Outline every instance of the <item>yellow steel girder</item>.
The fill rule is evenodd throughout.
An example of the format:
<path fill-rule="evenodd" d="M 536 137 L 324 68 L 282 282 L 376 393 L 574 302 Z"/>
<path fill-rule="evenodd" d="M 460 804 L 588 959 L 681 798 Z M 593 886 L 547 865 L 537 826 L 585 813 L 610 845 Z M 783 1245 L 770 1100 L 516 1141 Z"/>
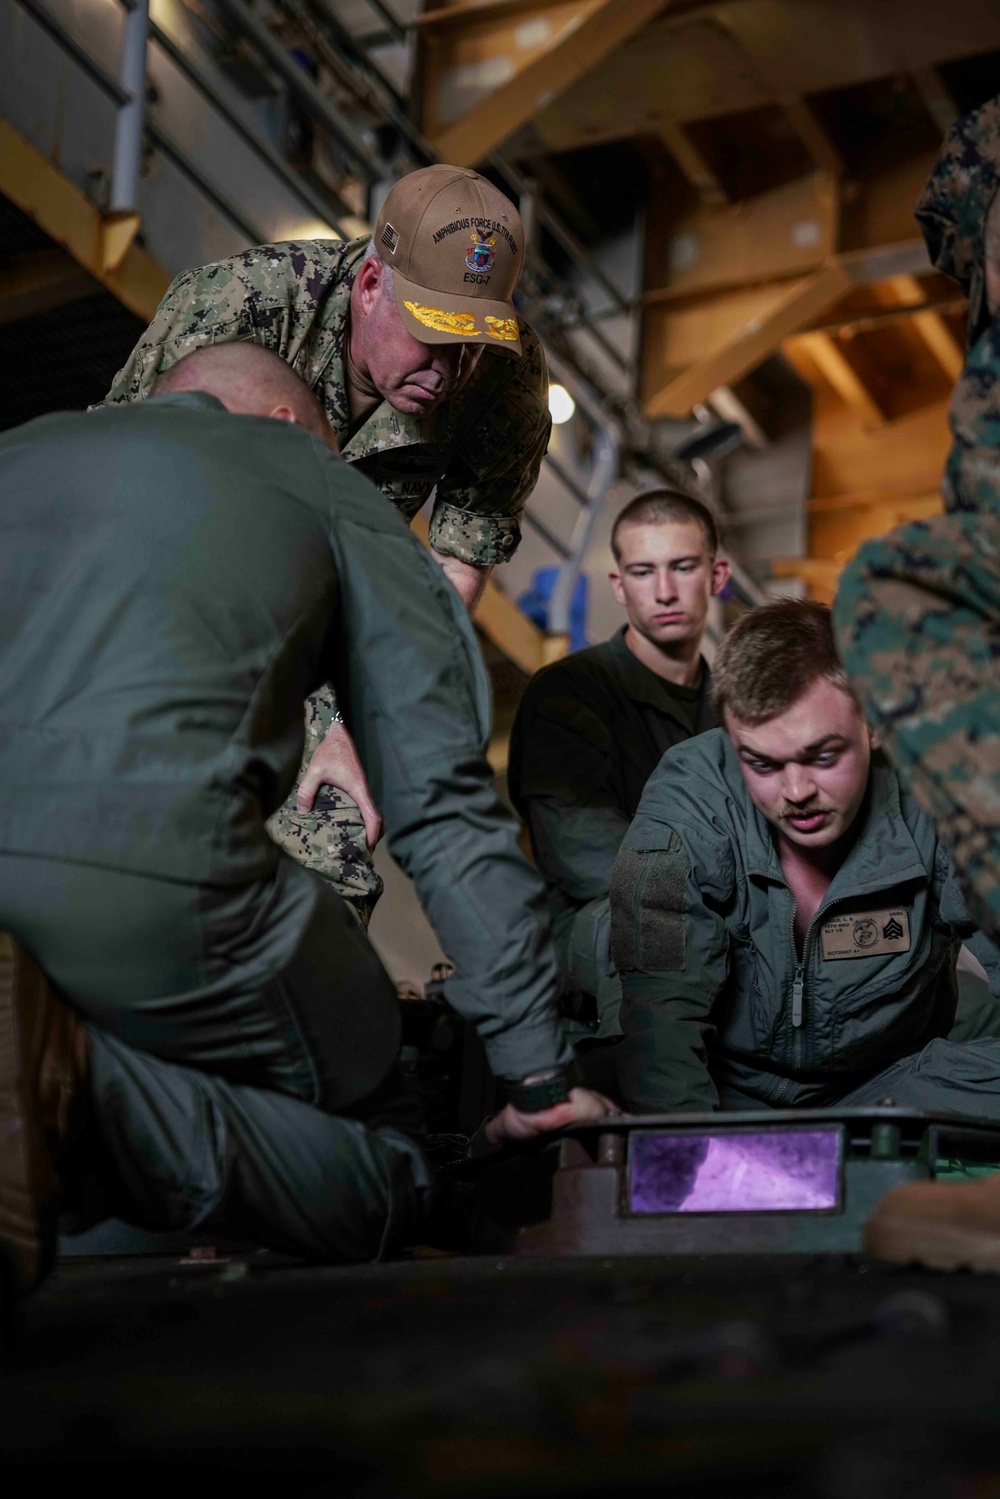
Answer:
<path fill-rule="evenodd" d="M 9 123 L 0 118 L 0 192 L 37 223 L 41 229 L 68 252 L 78 264 L 138 316 L 150 321 L 172 278 L 134 241 L 138 220 L 133 216 L 109 218 Z"/>

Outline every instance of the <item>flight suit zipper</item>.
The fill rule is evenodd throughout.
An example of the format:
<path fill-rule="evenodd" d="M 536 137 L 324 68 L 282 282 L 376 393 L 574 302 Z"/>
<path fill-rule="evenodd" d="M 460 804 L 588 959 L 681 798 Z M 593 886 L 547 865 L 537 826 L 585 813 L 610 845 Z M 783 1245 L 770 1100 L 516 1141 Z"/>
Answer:
<path fill-rule="evenodd" d="M 789 934 L 794 963 L 794 969 L 791 999 L 792 1050 L 792 1069 L 797 1073 L 802 1067 L 806 1022 L 806 1007 L 805 974 L 811 952 L 811 942 L 815 928 L 834 906 L 855 899 L 860 892 L 853 892 L 849 895 L 839 896 L 828 902 L 819 906 L 806 932 L 803 942 L 801 960 L 799 960 L 794 934 L 795 908 L 793 903 Z M 790 888 L 784 879 L 779 879 L 771 871 L 754 869 L 747 871 L 779 884 L 791 893 Z"/>
<path fill-rule="evenodd" d="M 795 904 L 793 899 L 790 930 L 790 939 L 795 965 L 792 989 L 791 1018 L 792 1030 L 792 1063 L 793 1071 L 797 1072 L 801 1067 L 804 1017 L 804 977 L 806 950 L 804 942 L 802 960 L 799 961 L 795 937 Z"/>
<path fill-rule="evenodd" d="M 825 919 L 830 909 L 843 902 L 852 900 L 854 896 L 841 896 L 819 906 L 804 936 L 801 961 L 797 961 L 793 980 L 792 993 L 791 1021 L 793 1029 L 793 1067 L 797 1070 L 801 1067 L 805 1022 L 805 972 L 811 951 L 811 943 L 814 931 L 821 920 Z M 793 945 L 794 941 L 794 918 L 793 914 Z"/>
<path fill-rule="evenodd" d="M 793 982 L 791 1022 L 794 1028 L 801 1030 L 803 1023 L 804 964 L 800 963 L 796 969 Z"/>

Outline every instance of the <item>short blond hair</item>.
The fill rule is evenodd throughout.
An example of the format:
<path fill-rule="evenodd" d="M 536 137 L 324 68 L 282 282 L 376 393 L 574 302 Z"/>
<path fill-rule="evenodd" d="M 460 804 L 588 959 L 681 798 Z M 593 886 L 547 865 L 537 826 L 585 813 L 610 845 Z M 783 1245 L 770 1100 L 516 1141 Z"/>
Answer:
<path fill-rule="evenodd" d="M 716 523 L 711 511 L 699 500 L 685 491 L 670 485 L 639 494 L 626 505 L 615 520 L 611 535 L 611 549 L 617 565 L 621 563 L 620 532 L 633 525 L 697 524 L 702 530 L 710 557 L 714 559 L 719 549 L 720 540 Z"/>
<path fill-rule="evenodd" d="M 721 723 L 727 709 L 735 719 L 749 726 L 756 726 L 785 712 L 819 680 L 827 679 L 857 701 L 844 672 L 835 646 L 830 608 L 814 601 L 778 600 L 752 610 L 734 624 L 720 643 L 712 669 L 712 704 Z"/>

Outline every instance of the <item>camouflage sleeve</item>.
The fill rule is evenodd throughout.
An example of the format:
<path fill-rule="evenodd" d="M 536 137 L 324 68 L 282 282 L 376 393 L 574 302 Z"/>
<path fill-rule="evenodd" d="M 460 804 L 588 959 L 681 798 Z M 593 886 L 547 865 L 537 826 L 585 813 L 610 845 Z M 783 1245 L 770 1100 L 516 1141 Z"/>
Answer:
<path fill-rule="evenodd" d="M 147 399 L 158 375 L 187 354 L 206 344 L 254 338 L 253 330 L 246 305 L 245 276 L 236 274 L 241 257 L 183 272 L 171 283 L 150 324 L 123 367 L 117 374 L 105 399 L 106 404 L 120 404 Z"/>
<path fill-rule="evenodd" d="M 319 788 L 311 811 L 301 811 L 296 804 L 296 791 L 317 747 L 327 735 L 337 712 L 336 694 L 329 683 L 307 699 L 305 707 L 305 745 L 299 775 L 285 803 L 267 822 L 267 830 L 272 839 L 298 862 L 320 875 L 342 896 L 365 930 L 384 884 L 373 868 L 360 809 L 347 793 L 327 783 Z"/>
<path fill-rule="evenodd" d="M 548 378 L 544 355 L 536 335 L 523 324 L 521 357 L 512 378 L 507 378 L 481 414 L 463 430 L 459 444 L 460 460 L 438 483 L 428 538 L 433 549 L 479 567 L 509 561 L 520 540 L 520 516 L 535 485 L 552 430 L 547 401 Z M 490 354 L 483 357 L 498 360 L 505 356 Z"/>
<path fill-rule="evenodd" d="M 843 571 L 834 608 L 834 625 L 845 670 L 873 728 L 877 729 L 899 775 L 920 806 L 932 817 L 955 866 L 968 907 L 978 928 L 994 941 L 1000 940 L 1000 815 L 997 786 L 1000 775 L 1000 698 L 996 641 L 1000 632 L 1000 517 L 994 514 L 963 514 L 914 523 L 864 545 Z"/>
<path fill-rule="evenodd" d="M 357 242 L 292 241 L 255 247 L 230 258 L 180 273 L 170 285 L 150 324 L 112 384 L 105 403 L 116 404 L 146 399 L 157 376 L 184 356 L 207 344 L 244 340 L 256 342 L 282 356 L 312 387 L 341 330 L 331 329 L 327 338 L 316 338 L 314 326 L 320 307 L 344 281 L 344 269 L 351 254 L 357 250 Z"/>
<path fill-rule="evenodd" d="M 990 325 L 970 351 L 952 396 L 950 418 L 954 441 L 947 461 L 942 489 L 946 509 L 950 512 L 1000 513 L 1000 319 Z"/>

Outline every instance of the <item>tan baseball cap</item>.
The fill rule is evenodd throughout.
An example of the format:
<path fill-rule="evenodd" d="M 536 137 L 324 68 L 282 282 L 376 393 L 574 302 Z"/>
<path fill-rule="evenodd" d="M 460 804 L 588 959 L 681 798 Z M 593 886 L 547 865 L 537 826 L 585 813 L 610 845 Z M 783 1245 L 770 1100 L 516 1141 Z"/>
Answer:
<path fill-rule="evenodd" d="M 471 342 L 518 357 L 521 352 L 518 319 L 511 299 L 525 258 L 523 226 L 516 208 L 493 184 L 472 170 L 438 164 L 409 173 L 390 189 L 376 223 L 374 242 L 381 258 L 392 268 L 395 297 L 404 324 L 417 340 L 427 343 Z"/>

